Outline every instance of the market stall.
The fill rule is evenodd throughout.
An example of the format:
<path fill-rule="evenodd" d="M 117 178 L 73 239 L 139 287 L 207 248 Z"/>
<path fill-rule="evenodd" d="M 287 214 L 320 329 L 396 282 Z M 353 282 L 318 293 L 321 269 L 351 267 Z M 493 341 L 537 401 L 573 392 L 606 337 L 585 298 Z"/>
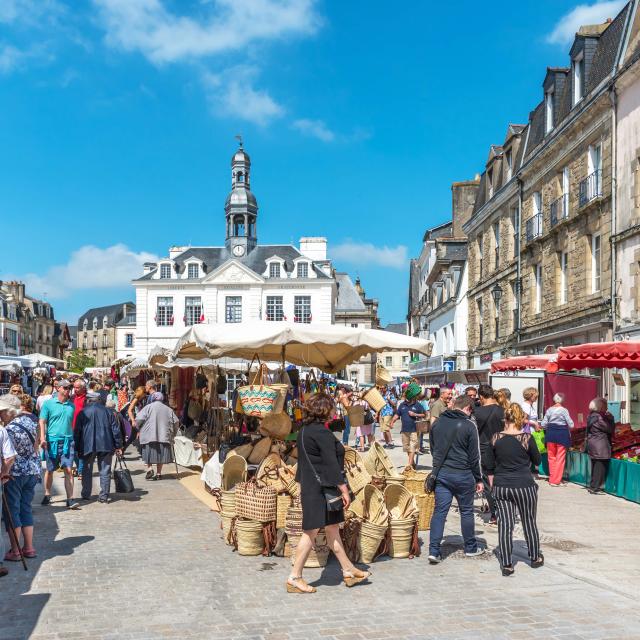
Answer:
<path fill-rule="evenodd" d="M 640 503 L 640 431 L 636 431 L 628 424 L 618 422 L 612 441 L 612 458 L 609 464 L 604 490 L 607 493 Z M 621 341 L 605 343 L 592 343 L 558 348 L 557 363 L 559 368 L 567 370 L 598 369 L 614 369 L 635 370 L 640 369 L 640 343 L 636 342 Z M 568 454 L 566 474 L 569 481 L 586 486 L 590 481 L 591 466 L 589 456 L 581 451 L 586 434 L 583 428 L 572 433 L 572 449 Z"/>
<path fill-rule="evenodd" d="M 203 477 L 213 484 L 220 498 L 221 519 L 226 540 L 242 554 L 270 553 L 285 536 L 292 556 L 300 533 L 299 487 L 295 481 L 297 451 L 294 433 L 302 416 L 300 408 L 306 394 L 322 389 L 332 382 L 313 373 L 315 368 L 326 373 L 336 373 L 361 356 L 380 351 L 415 351 L 429 355 L 432 345 L 427 341 L 382 331 L 353 329 L 348 327 L 297 325 L 282 323 L 259 323 L 254 326 L 202 325 L 191 328 L 179 342 L 173 354 L 173 360 L 187 359 L 201 363 L 227 357 L 261 362 L 257 372 L 248 376 L 249 383 L 239 387 L 232 406 L 222 415 L 212 406 L 209 415 L 210 429 L 215 435 L 215 453 L 205 466 Z M 353 555 L 362 554 L 364 544 L 372 560 L 379 546 L 393 557 L 408 557 L 414 547 L 412 533 L 417 530 L 420 509 L 411 492 L 403 488 L 384 494 L 379 490 L 387 486 L 404 484 L 406 478 L 394 472 L 383 448 L 374 446 L 366 461 L 351 450 L 347 471 L 351 485 L 358 494 L 367 489 L 367 500 L 377 500 L 380 507 L 376 513 L 384 523 L 369 521 L 355 513 L 345 534 Z M 321 563 L 327 554 L 320 543 L 312 561 Z M 265 360 L 281 362 L 275 373 L 261 363 Z M 311 368 L 305 378 L 294 365 Z M 423 500 L 425 513 L 430 517 L 428 501 Z M 215 377 L 208 382 L 211 388 L 217 384 Z"/>

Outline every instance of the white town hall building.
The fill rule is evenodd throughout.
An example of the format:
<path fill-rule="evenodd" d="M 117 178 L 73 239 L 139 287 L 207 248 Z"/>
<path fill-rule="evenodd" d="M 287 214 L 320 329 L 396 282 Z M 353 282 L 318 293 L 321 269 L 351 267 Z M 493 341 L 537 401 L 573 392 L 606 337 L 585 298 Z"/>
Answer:
<path fill-rule="evenodd" d="M 334 322 L 336 307 L 340 305 L 339 289 L 331 263 L 327 258 L 327 238 L 313 237 L 301 238 L 299 248 L 289 244 L 275 245 L 260 245 L 257 237 L 258 203 L 250 189 L 251 161 L 241 144 L 231 161 L 232 189 L 225 203 L 226 237 L 223 247 L 170 247 L 168 256 L 155 263 L 145 263 L 143 276 L 133 281 L 136 292 L 135 352 L 139 357 L 146 357 L 155 345 L 173 348 L 178 340 L 192 325 L 200 323 L 245 323 L 259 321 L 282 321 L 319 324 L 330 324 Z"/>

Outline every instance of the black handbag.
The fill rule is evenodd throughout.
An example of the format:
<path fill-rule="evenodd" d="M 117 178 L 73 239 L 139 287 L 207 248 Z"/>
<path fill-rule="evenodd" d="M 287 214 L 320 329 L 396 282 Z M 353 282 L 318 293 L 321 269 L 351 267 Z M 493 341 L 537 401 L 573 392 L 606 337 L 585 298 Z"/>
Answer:
<path fill-rule="evenodd" d="M 429 473 L 424 482 L 424 488 L 427 493 L 433 493 L 436 487 L 437 477 L 441 468 L 445 461 L 453 441 L 457 433 L 457 429 L 453 431 L 451 436 L 448 442 L 443 456 L 442 461 L 438 467 L 434 467 L 430 473 Z"/>
<path fill-rule="evenodd" d="M 115 488 L 116 493 L 132 493 L 135 489 L 132 480 L 131 474 L 121 456 L 116 456 L 116 464 L 113 473 Z M 119 463 L 120 468 L 117 467 Z"/>
<path fill-rule="evenodd" d="M 325 499 L 327 511 L 331 512 L 340 511 L 345 507 L 342 498 L 342 493 L 337 486 L 324 486 L 307 453 L 304 444 L 304 428 L 298 438 L 300 446 L 311 468 L 316 479 L 320 486 Z M 342 474 L 344 483 L 349 487 L 343 470 Z M 348 493 L 351 493 L 350 488 Z"/>

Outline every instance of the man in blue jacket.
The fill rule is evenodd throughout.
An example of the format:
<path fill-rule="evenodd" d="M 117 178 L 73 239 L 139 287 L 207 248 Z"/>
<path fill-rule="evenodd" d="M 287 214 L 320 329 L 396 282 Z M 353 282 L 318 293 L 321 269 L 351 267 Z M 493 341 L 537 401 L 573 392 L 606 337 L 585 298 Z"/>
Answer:
<path fill-rule="evenodd" d="M 100 402 L 100 394 L 92 391 L 87 393 L 87 403 L 78 416 L 74 433 L 76 453 L 83 459 L 84 467 L 81 496 L 85 501 L 91 498 L 93 462 L 97 459 L 100 478 L 100 487 L 99 502 L 108 503 L 111 475 L 111 464 L 114 451 L 118 455 L 122 455 L 122 435 L 117 421 L 113 412 Z"/>
<path fill-rule="evenodd" d="M 462 535 L 464 540 L 464 551 L 467 558 L 483 554 L 486 550 L 479 547 L 475 535 L 474 514 L 473 510 L 475 493 L 483 490 L 479 440 L 477 428 L 471 419 L 473 400 L 464 394 L 455 400 L 453 409 L 444 410 L 430 432 L 430 441 L 433 458 L 433 471 L 436 475 L 435 500 L 435 507 L 431 523 L 428 561 L 432 564 L 437 564 L 442 560 L 440 549 L 446 519 L 454 496 L 457 501 L 460 513 Z"/>

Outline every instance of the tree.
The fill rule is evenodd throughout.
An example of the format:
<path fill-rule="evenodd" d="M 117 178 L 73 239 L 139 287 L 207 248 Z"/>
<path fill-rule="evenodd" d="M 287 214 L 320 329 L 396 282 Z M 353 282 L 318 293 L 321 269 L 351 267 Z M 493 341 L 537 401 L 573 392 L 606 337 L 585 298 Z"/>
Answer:
<path fill-rule="evenodd" d="M 67 370 L 77 373 L 83 373 L 85 368 L 94 367 L 95 365 L 95 359 L 87 354 L 86 351 L 79 349 L 75 349 L 68 352 L 66 358 L 66 364 Z"/>

